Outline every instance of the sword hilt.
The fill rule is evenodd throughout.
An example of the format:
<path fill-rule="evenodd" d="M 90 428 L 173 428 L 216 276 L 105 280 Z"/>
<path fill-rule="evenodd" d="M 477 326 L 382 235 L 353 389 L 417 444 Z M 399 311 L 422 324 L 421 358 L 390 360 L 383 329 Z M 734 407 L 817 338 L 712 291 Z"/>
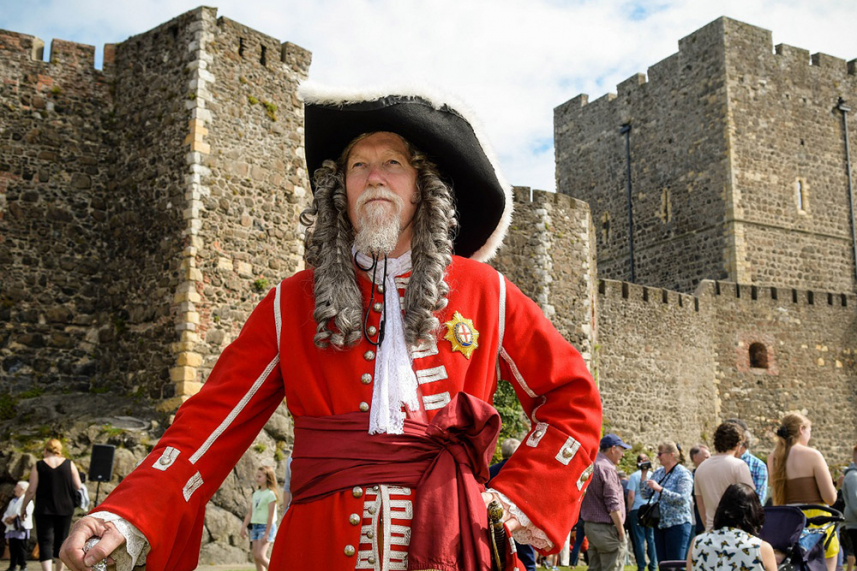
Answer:
<path fill-rule="evenodd" d="M 503 523 L 504 509 L 501 503 L 497 500 L 493 500 L 488 504 L 489 533 L 492 550 L 492 567 L 498 571 L 504 571 L 505 567 L 505 558 L 501 556 L 500 549 L 502 549 L 505 553 L 506 533 Z"/>

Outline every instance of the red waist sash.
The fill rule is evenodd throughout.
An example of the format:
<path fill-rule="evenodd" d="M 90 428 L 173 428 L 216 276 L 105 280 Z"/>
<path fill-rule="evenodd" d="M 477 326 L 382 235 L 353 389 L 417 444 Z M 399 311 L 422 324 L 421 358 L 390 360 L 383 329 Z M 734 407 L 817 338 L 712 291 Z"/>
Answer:
<path fill-rule="evenodd" d="M 490 569 L 490 551 L 487 535 L 487 514 L 481 491 L 489 476 L 488 465 L 493 454 L 500 429 L 500 417 L 492 406 L 470 395 L 460 393 L 427 424 L 405 419 L 404 434 L 368 434 L 369 413 L 351 413 L 322 417 L 299 417 L 295 419 L 295 444 L 293 453 L 291 488 L 294 504 L 304 503 L 357 486 L 385 484 L 415 488 L 414 514 L 408 557 L 408 570 L 479 571 Z"/>

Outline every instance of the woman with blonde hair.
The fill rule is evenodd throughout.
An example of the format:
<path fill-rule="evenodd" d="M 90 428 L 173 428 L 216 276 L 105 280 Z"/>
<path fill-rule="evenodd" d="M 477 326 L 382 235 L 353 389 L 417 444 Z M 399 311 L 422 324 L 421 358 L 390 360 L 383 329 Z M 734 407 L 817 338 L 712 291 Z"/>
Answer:
<path fill-rule="evenodd" d="M 75 507 L 75 494 L 82 485 L 77 468 L 72 461 L 62 456 L 62 443 L 55 437 L 46 442 L 43 453 L 43 459 L 37 462 L 31 471 L 28 488 L 25 494 L 22 506 L 22 512 L 26 510 L 29 503 L 35 497 L 35 506 L 34 510 L 40 561 L 42 571 L 52 571 L 52 556 L 56 561 L 56 571 L 62 571 L 63 565 L 59 558 L 60 547 L 68 534 Z"/>
<path fill-rule="evenodd" d="M 642 486 L 641 496 L 646 499 L 654 497 L 652 501 L 659 502 L 660 518 L 658 526 L 654 531 L 655 548 L 658 561 L 685 560 L 692 530 L 693 512 L 693 477 L 690 471 L 683 466 L 685 459 L 680 447 L 674 442 L 666 441 L 659 444 L 657 456 L 661 465 Z"/>
<path fill-rule="evenodd" d="M 279 499 L 279 490 L 274 469 L 269 466 L 261 466 L 256 470 L 255 481 L 257 488 L 253 493 L 251 503 L 246 514 L 241 532 L 241 537 L 247 537 L 247 529 L 250 528 L 250 538 L 252 542 L 252 552 L 257 571 L 267 570 L 270 562 L 267 553 L 269 544 L 273 542 L 276 534 L 276 510 Z"/>
<path fill-rule="evenodd" d="M 791 413 L 783 417 L 781 424 L 776 431 L 777 442 L 774 450 L 769 457 L 768 464 L 774 505 L 803 504 L 833 504 L 836 499 L 836 491 L 827 465 L 821 453 L 808 445 L 811 435 L 811 422 L 803 414 Z M 832 526 L 824 538 L 825 542 L 833 536 L 825 552 L 827 571 L 834 571 L 836 567 L 839 544 Z M 808 509 L 803 511 L 809 517 L 828 514 L 819 510 Z"/>

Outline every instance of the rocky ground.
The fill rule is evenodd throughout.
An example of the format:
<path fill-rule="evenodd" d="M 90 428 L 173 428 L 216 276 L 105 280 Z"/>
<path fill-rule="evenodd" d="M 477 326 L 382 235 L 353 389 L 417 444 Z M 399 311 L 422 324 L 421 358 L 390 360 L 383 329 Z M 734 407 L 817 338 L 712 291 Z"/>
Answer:
<path fill-rule="evenodd" d="M 57 437 L 63 441 L 66 455 L 74 461 L 82 473 L 88 473 L 93 444 L 111 444 L 115 446 L 113 478 L 98 487 L 96 482 L 87 482 L 90 498 L 94 501 L 97 493 L 100 501 L 144 459 L 156 444 L 169 424 L 170 416 L 158 411 L 145 399 L 125 399 L 107 394 L 78 394 L 74 395 L 44 395 L 17 401 L 0 422 L 0 506 L 5 506 L 11 496 L 16 480 L 28 478 L 31 468 L 40 457 L 46 438 Z M 239 537 L 241 524 L 252 494 L 253 477 L 256 467 L 264 464 L 273 465 L 280 479 L 285 473 L 285 451 L 291 448 L 294 429 L 284 406 L 280 406 L 207 506 L 199 565 L 218 565 L 223 569 L 244 569 L 227 565 L 251 562 L 248 542 Z"/>

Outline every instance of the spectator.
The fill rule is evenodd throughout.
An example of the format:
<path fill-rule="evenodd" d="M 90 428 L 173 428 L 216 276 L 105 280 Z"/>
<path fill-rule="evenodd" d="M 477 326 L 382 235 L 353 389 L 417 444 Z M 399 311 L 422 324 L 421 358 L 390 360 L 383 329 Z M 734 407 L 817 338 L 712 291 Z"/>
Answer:
<path fill-rule="evenodd" d="M 836 499 L 836 491 L 828 467 L 821 453 L 808 445 L 811 438 L 811 423 L 804 415 L 796 413 L 789 413 L 783 419 L 781 425 L 776 431 L 777 440 L 776 447 L 769 457 L 768 465 L 771 482 L 773 505 L 800 504 L 833 504 Z M 835 571 L 840 544 L 834 533 L 835 526 L 830 526 L 824 541 L 830 540 L 825 555 L 828 571 Z M 803 511 L 809 517 L 827 514 L 819 510 L 808 509 Z"/>
<path fill-rule="evenodd" d="M 848 571 L 852 571 L 854 564 L 854 552 L 857 547 L 857 444 L 852 448 L 852 463 L 844 470 L 844 476 L 841 487 L 842 494 L 845 505 L 844 513 L 845 519 L 843 534 L 850 539 L 850 547 L 847 561 Z"/>
<path fill-rule="evenodd" d="M 267 553 L 268 545 L 273 542 L 276 534 L 276 511 L 278 500 L 276 474 L 271 466 L 260 466 L 257 470 L 255 476 L 256 489 L 253 493 L 240 533 L 242 538 L 246 538 L 248 527 L 250 531 L 250 539 L 252 543 L 252 553 L 257 571 L 264 571 L 268 569 L 270 562 Z"/>
<path fill-rule="evenodd" d="M 507 438 L 501 445 L 501 450 L 502 460 L 499 462 L 489 467 L 490 478 L 496 477 L 508 460 L 521 444 L 520 440 L 513 438 Z M 536 567 L 535 551 L 531 545 L 515 542 L 517 550 L 518 558 L 521 563 L 527 571 L 535 571 Z M 490 479 L 486 484 L 486 487 L 490 486 Z"/>
<path fill-rule="evenodd" d="M 624 528 L 625 504 L 623 492 L 616 467 L 630 445 L 624 443 L 616 434 L 608 434 L 601 439 L 599 452 L 593 465 L 593 471 L 590 483 L 581 505 L 581 516 L 585 521 L 585 533 L 589 543 L 589 571 L 623 571 L 625 555 L 625 535 Z"/>
<path fill-rule="evenodd" d="M 52 571 L 52 558 L 56 560 L 56 571 L 62 571 L 63 565 L 59 558 L 60 547 L 68 534 L 75 507 L 75 493 L 82 485 L 78 471 L 73 462 L 62 455 L 62 443 L 56 439 L 50 439 L 45 444 L 42 460 L 38 461 L 31 471 L 28 488 L 23 499 L 22 513 L 26 513 L 29 502 L 35 498 L 35 507 L 34 511 L 40 562 L 43 571 Z"/>
<path fill-rule="evenodd" d="M 689 470 L 683 466 L 685 459 L 678 445 L 670 441 L 665 441 L 658 446 L 658 458 L 661 465 L 652 475 L 642 493 L 644 498 L 653 497 L 653 501 L 659 501 L 660 517 L 658 527 L 654 531 L 657 558 L 658 562 L 674 560 L 682 560 L 686 558 L 692 527 L 692 510 L 693 478 Z"/>
<path fill-rule="evenodd" d="M 7 571 L 14 571 L 16 566 L 22 571 L 27 570 L 27 562 L 25 548 L 26 542 L 29 538 L 33 525 L 33 504 L 29 504 L 25 512 L 20 511 L 23 505 L 22 499 L 30 484 L 25 481 L 19 481 L 14 490 L 14 494 L 9 503 L 3 517 L 3 521 L 6 527 L 5 537 L 8 541 L 10 554 L 10 565 Z"/>
<path fill-rule="evenodd" d="M 652 474 L 651 468 L 652 464 L 647 454 L 638 454 L 637 459 L 638 470 L 629 477 L 627 504 L 630 508 L 628 519 L 631 539 L 638 571 L 644 571 L 646 567 L 646 556 L 648 552 L 648 565 L 649 571 L 655 571 L 657 567 L 657 557 L 655 548 L 653 528 L 641 526 L 637 520 L 639 509 L 645 502 L 641 493 L 643 487 Z"/>
<path fill-rule="evenodd" d="M 690 453 L 690 458 L 694 465 L 694 473 L 700 464 L 706 460 L 711 456 L 709 448 L 706 444 L 700 443 L 691 448 Z"/>
<path fill-rule="evenodd" d="M 580 518 L 572 531 L 572 535 L 574 538 L 573 546 L 570 553 L 569 562 L 570 567 L 575 568 L 578 564 L 580 553 L 586 553 L 588 549 L 588 542 L 585 537 L 584 519 Z M 588 556 L 585 556 L 585 560 L 588 562 Z"/>
<path fill-rule="evenodd" d="M 773 546 L 757 537 L 765 520 L 765 513 L 752 485 L 740 483 L 729 485 L 724 492 L 713 519 L 713 530 L 702 534 L 693 540 L 687 559 L 687 571 L 776 571 L 777 565 Z"/>
<path fill-rule="evenodd" d="M 749 429 L 748 425 L 741 419 L 733 418 L 725 421 L 738 425 L 741 429 L 743 433 L 743 441 L 738 451 L 737 456 L 747 464 L 754 483 L 754 486 L 760 501 L 763 505 L 766 499 L 768 484 L 768 470 L 766 464 L 757 457 L 750 453 L 754 440 L 752 433 Z"/>
<path fill-rule="evenodd" d="M 694 478 L 699 465 L 710 457 L 710 451 L 707 445 L 700 443 L 691 448 L 690 453 L 690 458 L 694 465 L 694 469 L 692 473 Z M 705 531 L 705 523 L 702 519 L 699 512 L 695 493 L 693 497 L 694 517 L 694 535 L 699 535 Z"/>
<path fill-rule="evenodd" d="M 728 422 L 724 422 L 719 425 L 715 431 L 714 438 L 714 445 L 716 452 L 696 470 L 694 487 L 699 513 L 708 532 L 712 529 L 714 514 L 722 496 L 728 486 L 735 483 L 744 483 L 753 486 L 753 482 L 747 464 L 737 458 L 737 453 L 743 439 L 743 434 L 738 425 Z"/>

